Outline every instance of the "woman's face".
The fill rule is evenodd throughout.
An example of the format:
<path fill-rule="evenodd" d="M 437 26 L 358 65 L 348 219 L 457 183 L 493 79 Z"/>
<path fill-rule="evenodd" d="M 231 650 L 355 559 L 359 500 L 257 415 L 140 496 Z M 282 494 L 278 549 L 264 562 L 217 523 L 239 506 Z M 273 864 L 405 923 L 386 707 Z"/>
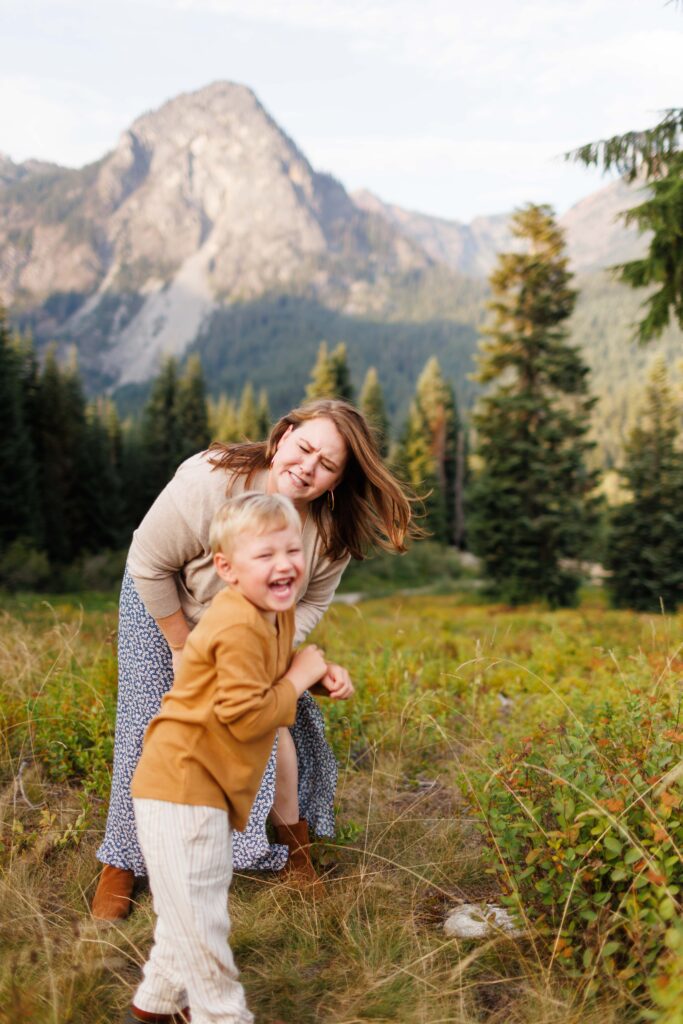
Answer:
<path fill-rule="evenodd" d="M 331 419 L 324 417 L 318 417 L 304 422 L 296 428 L 290 425 L 279 441 L 269 472 L 268 491 L 288 496 L 300 509 L 329 490 L 333 490 L 342 477 L 347 459 L 347 445 Z"/>

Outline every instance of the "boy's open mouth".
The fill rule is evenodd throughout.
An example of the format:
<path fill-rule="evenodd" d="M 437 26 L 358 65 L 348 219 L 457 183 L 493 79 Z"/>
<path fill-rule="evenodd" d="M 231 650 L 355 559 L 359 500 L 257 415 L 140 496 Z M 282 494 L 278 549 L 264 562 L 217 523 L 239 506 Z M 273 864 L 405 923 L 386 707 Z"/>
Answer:
<path fill-rule="evenodd" d="M 269 584 L 269 588 L 277 593 L 284 594 L 288 593 L 291 589 L 294 583 L 294 577 L 287 577 L 273 582 Z"/>

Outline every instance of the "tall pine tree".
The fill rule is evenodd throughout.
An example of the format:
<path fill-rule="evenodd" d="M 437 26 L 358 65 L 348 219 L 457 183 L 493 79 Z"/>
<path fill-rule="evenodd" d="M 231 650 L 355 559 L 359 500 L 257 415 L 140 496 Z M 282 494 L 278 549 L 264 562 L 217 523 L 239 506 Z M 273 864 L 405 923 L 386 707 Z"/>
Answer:
<path fill-rule="evenodd" d="M 480 347 L 478 380 L 492 389 L 479 403 L 473 420 L 477 431 L 477 456 L 481 467 L 469 497 L 468 532 L 474 551 L 482 557 L 484 571 L 498 593 L 513 604 L 543 598 L 553 606 L 573 603 L 580 579 L 560 565 L 562 559 L 580 558 L 594 528 L 594 507 L 591 497 L 596 477 L 586 469 L 585 457 L 591 446 L 586 437 L 593 400 L 588 396 L 588 371 L 576 349 L 567 343 L 566 322 L 576 302 L 561 233 L 548 206 L 529 205 L 513 215 L 513 231 L 524 251 L 501 255 L 491 278 L 493 320 Z"/>
<path fill-rule="evenodd" d="M 257 411 L 258 440 L 263 440 L 267 438 L 270 432 L 271 426 L 271 415 L 267 391 L 264 389 L 260 390 Z"/>
<path fill-rule="evenodd" d="M 247 381 L 241 393 L 238 415 L 239 419 L 239 434 L 241 439 L 246 439 L 250 441 L 256 441 L 261 440 L 260 434 L 261 428 L 258 410 L 252 383 Z"/>
<path fill-rule="evenodd" d="M 24 355 L 18 341 L 11 338 L 4 312 L 0 307 L 0 481 L 0 545 L 4 547 L 19 538 L 36 542 L 38 530 L 37 488 L 35 455 L 28 416 L 31 410 L 27 406 L 27 397 L 25 388 Z"/>
<path fill-rule="evenodd" d="M 609 587 L 613 601 L 617 606 L 656 611 L 663 605 L 668 612 L 683 602 L 683 457 L 680 449 L 681 407 L 674 401 L 663 360 L 657 360 L 651 371 L 637 425 L 632 431 L 625 449 L 625 463 L 622 473 L 630 498 L 612 511 L 606 563 L 611 572 Z"/>
<path fill-rule="evenodd" d="M 80 475 L 86 427 L 85 401 L 75 359 L 64 370 L 59 366 L 54 348 L 47 352 L 40 379 L 40 397 L 38 430 L 37 434 L 39 479 L 46 551 L 52 563 L 69 564 L 85 545 L 83 505 L 80 492 Z"/>
<path fill-rule="evenodd" d="M 416 491 L 424 496 L 427 529 L 434 539 L 446 543 L 455 543 L 456 499 L 456 466 L 458 423 L 453 387 L 444 379 L 438 360 L 434 356 L 428 360 L 417 382 L 415 396 L 410 407 L 397 458 L 397 468 Z"/>
<path fill-rule="evenodd" d="M 389 420 L 387 415 L 383 393 L 375 366 L 369 368 L 366 374 L 359 398 L 360 409 L 375 433 L 383 459 L 387 457 L 389 448 Z"/>
<path fill-rule="evenodd" d="M 200 356 L 195 353 L 189 357 L 184 371 L 178 383 L 177 394 L 177 413 L 179 442 L 178 461 L 180 462 L 192 455 L 207 448 L 211 440 L 209 426 L 205 384 Z"/>
<path fill-rule="evenodd" d="M 148 507 L 175 472 L 185 453 L 179 416 L 179 380 L 177 360 L 168 357 L 162 364 L 159 374 L 152 384 L 150 395 L 142 414 L 141 440 L 142 448 L 142 471 L 140 502 L 143 508 Z"/>
<path fill-rule="evenodd" d="M 332 352 L 328 352 L 327 342 L 323 341 L 319 347 L 317 358 L 306 390 L 306 400 L 312 400 L 322 398 L 337 398 L 353 402 L 353 393 L 347 359 L 347 352 L 345 343 L 339 343 Z"/>

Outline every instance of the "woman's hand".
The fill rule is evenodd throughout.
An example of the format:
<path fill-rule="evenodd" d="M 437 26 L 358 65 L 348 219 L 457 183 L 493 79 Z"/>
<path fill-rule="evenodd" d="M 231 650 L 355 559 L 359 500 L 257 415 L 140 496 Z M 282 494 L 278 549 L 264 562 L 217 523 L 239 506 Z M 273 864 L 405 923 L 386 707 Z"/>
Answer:
<path fill-rule="evenodd" d="M 330 662 L 327 666 L 327 670 L 321 681 L 331 699 L 344 700 L 350 698 L 354 692 L 354 687 L 349 672 L 341 666 Z"/>

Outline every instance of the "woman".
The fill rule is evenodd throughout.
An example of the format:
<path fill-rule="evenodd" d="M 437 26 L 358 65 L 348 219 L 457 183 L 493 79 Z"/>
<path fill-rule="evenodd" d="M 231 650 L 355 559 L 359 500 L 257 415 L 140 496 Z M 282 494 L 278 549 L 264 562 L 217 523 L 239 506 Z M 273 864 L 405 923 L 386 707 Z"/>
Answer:
<path fill-rule="evenodd" d="M 296 644 L 302 641 L 325 613 L 349 558 L 361 559 L 373 545 L 401 552 L 411 523 L 411 506 L 397 481 L 383 465 L 369 424 L 353 406 L 338 400 L 318 400 L 291 412 L 275 425 L 266 443 L 217 444 L 184 462 L 135 531 L 122 586 L 119 627 L 119 692 L 111 798 L 105 838 L 96 855 L 105 864 L 91 908 L 95 917 L 112 921 L 129 914 L 135 878 L 146 873 L 135 830 L 129 783 L 140 755 L 144 732 L 169 687 L 186 638 L 222 584 L 214 572 L 208 544 L 208 527 L 214 512 L 229 497 L 248 489 L 290 496 L 301 516 L 306 572 L 296 612 Z M 308 694 L 300 700 L 293 730 L 281 729 L 246 830 L 233 836 L 235 869 L 280 870 L 288 863 L 303 877 L 315 877 L 308 854 L 308 825 L 319 835 L 334 835 L 333 804 L 337 765 L 324 737 L 324 722 L 314 700 Z M 331 670 L 346 693 L 353 690 L 346 671 L 336 666 Z M 270 847 L 264 828 L 270 814 L 279 844 Z"/>

